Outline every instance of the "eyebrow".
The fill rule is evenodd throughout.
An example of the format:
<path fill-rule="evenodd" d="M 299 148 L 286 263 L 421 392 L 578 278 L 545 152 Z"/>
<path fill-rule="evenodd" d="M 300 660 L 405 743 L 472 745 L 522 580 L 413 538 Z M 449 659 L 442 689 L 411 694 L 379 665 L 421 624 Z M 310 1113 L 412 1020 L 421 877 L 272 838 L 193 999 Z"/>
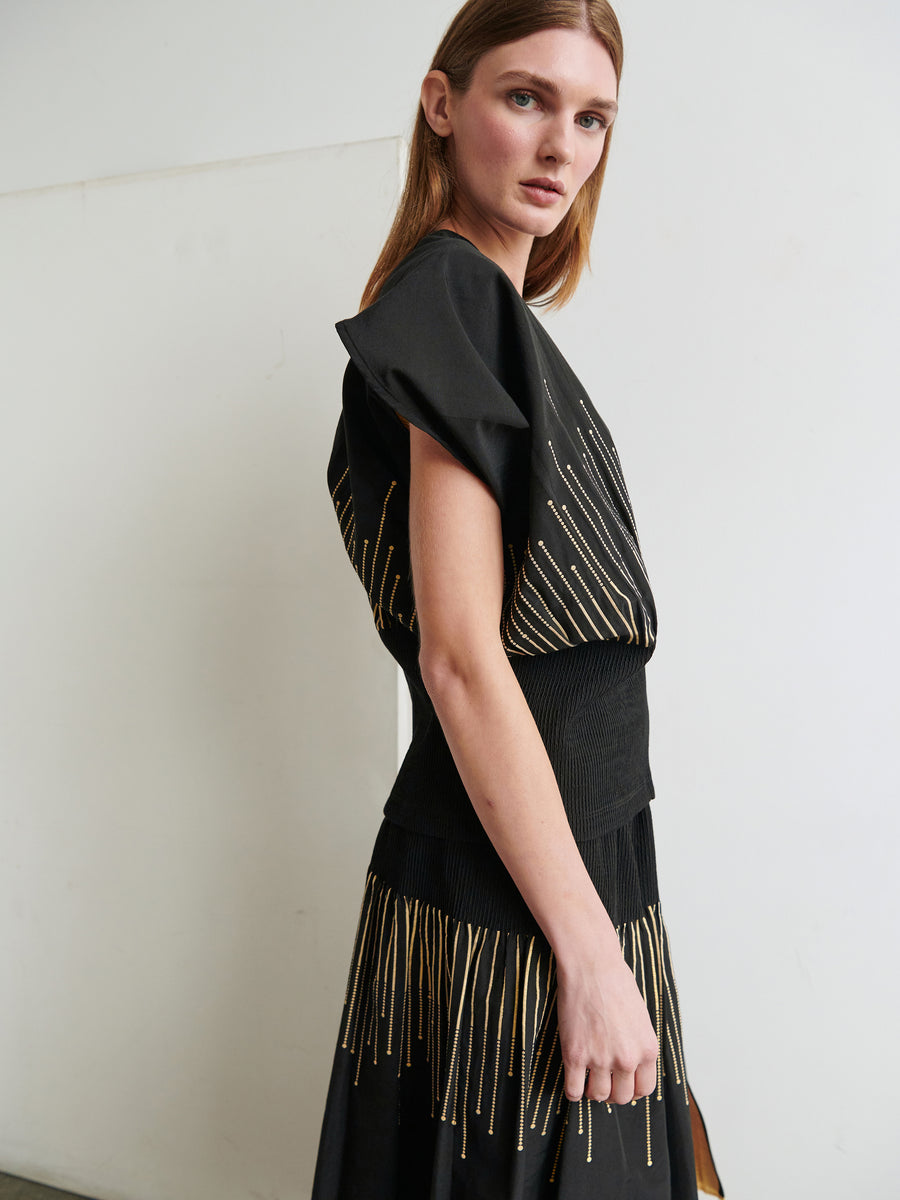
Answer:
<path fill-rule="evenodd" d="M 523 82 L 534 88 L 546 92 L 558 98 L 561 94 L 561 89 L 554 81 L 526 71 L 516 70 L 510 70 L 498 76 L 498 82 Z M 586 107 L 597 108 L 608 111 L 615 115 L 618 111 L 618 104 L 613 100 L 596 97 L 588 101 Z"/>

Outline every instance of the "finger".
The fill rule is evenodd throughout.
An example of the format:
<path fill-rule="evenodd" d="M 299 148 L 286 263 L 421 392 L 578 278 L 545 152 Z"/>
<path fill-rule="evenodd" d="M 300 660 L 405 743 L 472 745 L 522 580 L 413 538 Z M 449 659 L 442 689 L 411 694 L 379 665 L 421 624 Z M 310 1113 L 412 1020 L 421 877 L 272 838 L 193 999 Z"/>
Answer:
<path fill-rule="evenodd" d="M 657 1080 L 657 1065 L 655 1061 L 643 1063 L 635 1073 L 635 1095 L 639 1098 L 651 1095 L 656 1088 Z"/>
<path fill-rule="evenodd" d="M 612 1075 L 612 1084 L 610 1092 L 609 1102 L 617 1104 L 628 1104 L 635 1096 L 635 1071 L 615 1071 Z"/>
<path fill-rule="evenodd" d="M 585 1088 L 586 1072 L 584 1066 L 565 1064 L 565 1092 L 567 1099 L 574 1102 L 582 1098 Z"/>
<path fill-rule="evenodd" d="M 611 1075 L 608 1069 L 591 1068 L 589 1073 L 585 1091 L 588 1098 L 600 1102 L 607 1102 L 610 1094 L 611 1086 Z"/>

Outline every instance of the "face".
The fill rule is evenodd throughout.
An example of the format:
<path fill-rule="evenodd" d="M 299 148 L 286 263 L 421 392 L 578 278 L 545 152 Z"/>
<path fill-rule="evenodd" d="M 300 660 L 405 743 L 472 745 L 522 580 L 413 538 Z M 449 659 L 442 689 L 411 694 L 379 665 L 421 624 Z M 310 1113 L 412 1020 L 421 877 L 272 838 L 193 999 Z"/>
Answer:
<path fill-rule="evenodd" d="M 478 60 L 469 89 L 460 94 L 444 86 L 445 96 L 430 112 L 423 93 L 426 115 L 436 132 L 447 138 L 457 181 L 454 216 L 460 232 L 467 233 L 466 226 L 508 241 L 549 235 L 567 213 L 577 193 L 599 162 L 608 128 L 616 114 L 616 79 L 613 63 L 603 44 L 581 30 L 549 29 L 492 49 Z"/>

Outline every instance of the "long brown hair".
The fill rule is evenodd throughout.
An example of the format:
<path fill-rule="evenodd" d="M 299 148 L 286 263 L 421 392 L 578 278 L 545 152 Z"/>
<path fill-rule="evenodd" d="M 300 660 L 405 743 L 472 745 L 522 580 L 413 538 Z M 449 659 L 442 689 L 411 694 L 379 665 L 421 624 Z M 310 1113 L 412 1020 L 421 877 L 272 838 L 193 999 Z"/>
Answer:
<path fill-rule="evenodd" d="M 461 93 L 469 87 L 476 64 L 486 51 L 547 28 L 578 28 L 598 38 L 611 57 L 618 85 L 622 71 L 623 47 L 620 25 L 608 0 L 467 0 L 450 24 L 436 52 L 430 69 L 445 71 L 453 88 Z M 376 300 L 387 277 L 419 240 L 448 218 L 452 209 L 454 181 L 444 139 L 431 129 L 420 106 L 416 117 L 404 190 L 391 230 L 362 295 L 362 309 Z M 613 131 L 608 129 L 598 165 L 577 194 L 566 217 L 552 233 L 534 241 L 525 276 L 523 297 L 551 307 L 561 307 L 572 297 L 584 267 L 588 265 L 590 244 Z"/>

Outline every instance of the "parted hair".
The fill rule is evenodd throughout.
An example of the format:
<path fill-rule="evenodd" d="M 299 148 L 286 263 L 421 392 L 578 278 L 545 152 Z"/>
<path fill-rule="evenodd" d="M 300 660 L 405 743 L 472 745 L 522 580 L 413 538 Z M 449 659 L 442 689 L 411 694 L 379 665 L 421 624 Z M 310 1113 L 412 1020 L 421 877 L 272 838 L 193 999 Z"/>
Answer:
<path fill-rule="evenodd" d="M 556 28 L 581 29 L 599 39 L 611 57 L 618 85 L 623 64 L 623 43 L 618 19 L 607 0 L 468 0 L 449 24 L 429 69 L 444 71 L 456 92 L 466 91 L 480 57 L 490 50 L 542 30 Z M 454 177 L 445 139 L 432 130 L 420 105 L 414 125 L 405 185 L 393 224 L 362 296 L 362 309 L 376 300 L 388 276 L 418 241 L 451 215 L 454 196 Z M 559 308 L 572 297 L 584 268 L 588 265 L 590 243 L 609 152 L 612 129 L 608 129 L 598 165 L 577 194 L 567 215 L 551 235 L 535 239 L 529 259 L 523 290 L 524 299 Z"/>

